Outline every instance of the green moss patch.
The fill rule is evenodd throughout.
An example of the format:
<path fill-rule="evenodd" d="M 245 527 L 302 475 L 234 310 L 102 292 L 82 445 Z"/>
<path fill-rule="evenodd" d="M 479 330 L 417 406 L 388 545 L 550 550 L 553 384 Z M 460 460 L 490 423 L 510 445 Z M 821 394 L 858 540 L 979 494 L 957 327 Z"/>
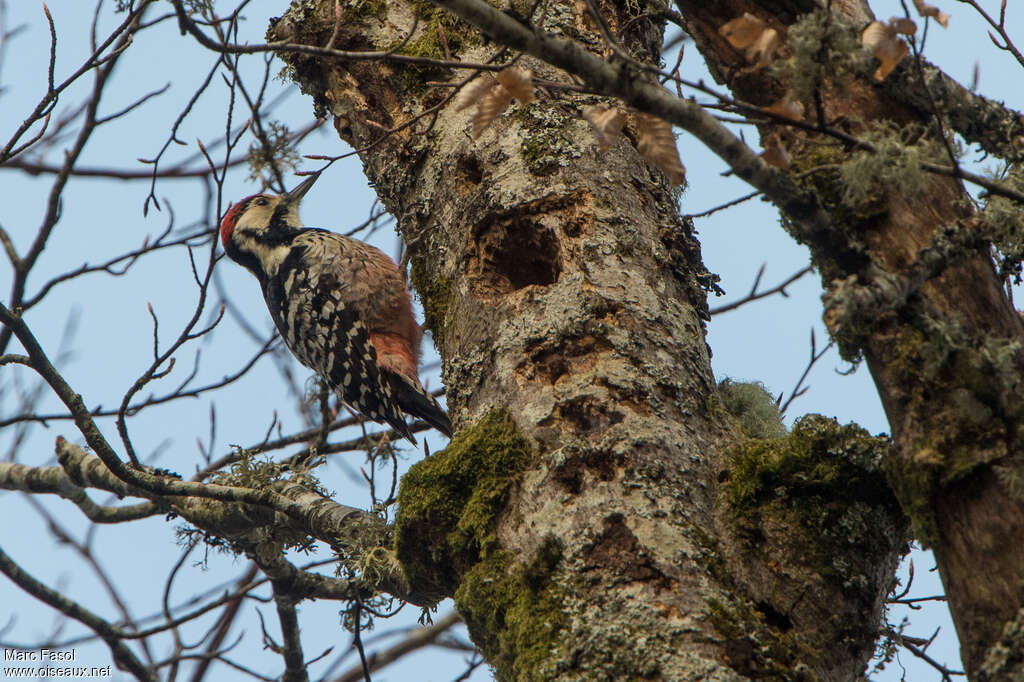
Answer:
<path fill-rule="evenodd" d="M 532 450 L 508 415 L 495 409 L 473 425 L 458 433 L 447 448 L 414 465 L 402 479 L 398 497 L 398 511 L 396 519 L 396 550 L 414 592 L 442 598 L 453 594 L 459 583 L 459 577 L 498 548 L 494 530 L 510 489 L 534 457 Z"/>
<path fill-rule="evenodd" d="M 727 485 L 730 505 L 738 516 L 750 514 L 766 504 L 781 503 L 807 497 L 844 500 L 858 499 L 885 504 L 894 502 L 881 470 L 882 457 L 892 448 L 888 438 L 870 436 L 861 428 L 852 424 L 841 427 L 835 420 L 816 415 L 808 415 L 798 420 L 789 436 L 768 440 L 753 439 L 738 446 L 730 452 L 730 478 Z"/>
<path fill-rule="evenodd" d="M 355 0 L 342 5 L 343 16 L 343 20 L 348 21 L 361 21 L 372 18 L 384 18 L 387 14 L 387 4 L 386 0 Z"/>
<path fill-rule="evenodd" d="M 418 2 L 415 6 L 417 17 L 423 29 L 419 36 L 407 42 L 396 42 L 385 47 L 389 50 L 395 50 L 398 54 L 436 59 L 456 59 L 464 50 L 481 42 L 480 34 L 450 13 L 428 2 Z M 428 65 L 392 63 L 392 67 L 409 90 L 415 93 L 424 92 L 427 81 L 442 78 L 447 70 L 440 67 Z M 448 54 L 444 51 L 447 43 Z"/>
<path fill-rule="evenodd" d="M 559 635 L 566 627 L 567 620 L 557 586 L 552 582 L 561 557 L 562 545 L 555 537 L 548 536 L 533 561 L 525 565 L 517 564 L 512 553 L 501 550 L 492 553 L 465 574 L 455 595 L 456 606 L 465 618 L 474 642 L 481 648 L 498 673 L 499 679 L 516 680 L 545 680 L 554 676 L 558 661 L 564 657 L 556 654 L 561 645 Z"/>
<path fill-rule="evenodd" d="M 449 447 L 414 465 L 401 481 L 395 525 L 395 551 L 404 568 L 412 592 L 434 601 L 453 595 L 472 636 L 503 679 L 546 680 L 557 657 L 551 653 L 560 646 L 558 635 L 565 627 L 565 618 L 555 576 L 563 554 L 560 541 L 549 535 L 532 558 L 525 559 L 501 548 L 495 534 L 498 519 L 505 506 L 510 488 L 517 484 L 522 471 L 534 461 L 534 452 L 506 412 L 495 410 L 455 436 Z"/>
<path fill-rule="evenodd" d="M 753 679 L 808 682 L 812 682 L 818 679 L 807 665 L 799 661 L 802 655 L 814 653 L 813 649 L 799 641 L 798 631 L 774 622 L 779 616 L 769 606 L 762 605 L 763 611 L 750 604 L 737 600 L 723 601 L 714 599 L 709 602 L 705 617 L 715 630 L 723 639 L 723 652 L 731 667 L 738 672 Z"/>
<path fill-rule="evenodd" d="M 444 338 L 443 333 L 452 298 L 451 281 L 445 277 L 430 277 L 421 258 L 413 259 L 410 270 L 410 276 L 414 287 L 419 296 L 425 312 L 425 326 L 431 330 L 435 344 L 439 351 L 443 351 Z"/>
<path fill-rule="evenodd" d="M 781 418 L 777 401 L 761 382 L 737 382 L 727 378 L 718 383 L 719 392 L 723 406 L 733 417 L 737 419 L 742 430 L 749 438 L 778 438 L 786 435 L 786 430 Z"/>
<path fill-rule="evenodd" d="M 775 439 L 750 439 L 733 448 L 728 454 L 730 469 L 725 487 L 728 503 L 741 531 L 757 536 L 765 526 L 781 521 L 787 525 L 800 527 L 807 542 L 797 542 L 800 536 L 793 536 L 792 551 L 805 555 L 801 562 L 817 565 L 823 575 L 844 572 L 834 566 L 834 556 L 854 546 L 885 546 L 905 532 L 903 514 L 882 468 L 882 461 L 892 456 L 892 445 L 887 437 L 873 437 L 855 424 L 840 426 L 835 420 L 816 415 L 808 415 L 797 421 L 789 435 Z"/>
<path fill-rule="evenodd" d="M 760 560 L 792 566 L 793 574 L 778 575 L 752 567 L 753 572 L 738 594 L 708 604 L 706 618 L 723 638 L 724 652 L 732 668 L 753 679 L 816 680 L 831 664 L 819 638 L 840 637 L 854 647 L 867 646 L 877 635 L 875 624 L 848 616 L 877 606 L 880 575 L 877 568 L 890 560 L 894 552 L 905 551 L 909 539 L 907 519 L 887 481 L 881 464 L 895 455 L 888 437 L 872 436 L 855 424 L 841 425 L 834 419 L 810 414 L 797 421 L 788 435 L 772 439 L 752 438 L 739 443 L 726 453 L 729 470 L 722 489 L 740 550 L 738 557 L 756 554 Z M 842 605 L 857 604 L 847 612 L 837 612 L 834 620 L 821 626 L 833 634 L 808 633 L 790 619 L 801 617 L 793 605 L 806 595 L 810 600 L 827 600 L 841 593 Z M 716 554 L 712 545 L 705 559 L 711 568 Z"/>

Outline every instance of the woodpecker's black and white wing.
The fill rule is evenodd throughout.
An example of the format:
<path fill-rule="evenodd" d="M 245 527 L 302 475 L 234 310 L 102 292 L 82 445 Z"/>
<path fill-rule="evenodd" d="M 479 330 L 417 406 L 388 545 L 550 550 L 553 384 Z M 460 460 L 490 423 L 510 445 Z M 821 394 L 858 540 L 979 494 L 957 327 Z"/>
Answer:
<path fill-rule="evenodd" d="M 368 330 L 354 306 L 345 301 L 345 283 L 334 269 L 321 258 L 309 258 L 309 245 L 296 238 L 289 253 L 281 262 L 275 274 L 266 280 L 264 294 L 274 322 L 286 344 L 301 363 L 317 372 L 340 397 L 354 409 L 372 420 L 387 423 L 415 443 L 389 382 L 382 376 Z"/>

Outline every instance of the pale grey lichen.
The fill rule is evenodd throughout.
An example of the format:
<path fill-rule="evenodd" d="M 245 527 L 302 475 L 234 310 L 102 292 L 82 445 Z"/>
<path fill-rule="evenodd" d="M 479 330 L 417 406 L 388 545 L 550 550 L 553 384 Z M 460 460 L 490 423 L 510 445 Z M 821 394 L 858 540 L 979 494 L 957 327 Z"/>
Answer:
<path fill-rule="evenodd" d="M 843 202 L 849 206 L 856 207 L 881 194 L 896 194 L 912 196 L 923 191 L 928 176 L 920 164 L 926 162 L 933 162 L 941 158 L 942 151 L 938 141 L 928 136 L 917 126 L 898 127 L 888 121 L 872 125 L 858 137 L 873 146 L 874 151 L 862 150 L 854 152 L 848 160 L 841 164 L 840 173 L 843 189 Z"/>

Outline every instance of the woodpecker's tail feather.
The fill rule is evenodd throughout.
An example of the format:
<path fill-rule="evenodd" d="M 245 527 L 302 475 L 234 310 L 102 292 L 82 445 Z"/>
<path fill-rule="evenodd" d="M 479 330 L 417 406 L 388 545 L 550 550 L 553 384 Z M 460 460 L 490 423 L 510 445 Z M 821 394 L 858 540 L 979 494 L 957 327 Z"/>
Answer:
<path fill-rule="evenodd" d="M 413 416 L 421 418 L 449 438 L 452 436 L 452 425 L 447 415 L 434 398 L 424 391 L 418 382 L 414 385 L 410 379 L 401 374 L 385 371 L 381 373 L 390 381 L 394 398 L 403 411 Z"/>
<path fill-rule="evenodd" d="M 417 441 L 413 435 L 401 412 L 389 413 L 387 411 L 368 413 L 358 408 L 358 406 L 351 403 L 339 392 L 338 396 L 354 414 L 361 415 L 365 418 L 378 423 L 385 423 L 398 432 L 400 436 L 408 439 L 413 445 L 417 445 Z"/>
<path fill-rule="evenodd" d="M 409 441 L 414 446 L 418 444 L 418 442 L 404 419 L 390 419 L 386 419 L 387 423 Z"/>

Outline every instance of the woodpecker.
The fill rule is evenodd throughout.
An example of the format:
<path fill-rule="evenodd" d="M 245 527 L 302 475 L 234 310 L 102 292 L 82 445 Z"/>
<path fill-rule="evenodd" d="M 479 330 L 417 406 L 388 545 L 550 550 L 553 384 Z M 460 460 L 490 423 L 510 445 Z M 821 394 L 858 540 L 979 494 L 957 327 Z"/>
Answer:
<path fill-rule="evenodd" d="M 453 434 L 449 418 L 431 395 L 426 392 L 417 376 L 422 330 L 413 317 L 409 292 L 395 262 L 378 249 L 357 240 L 322 229 L 302 227 L 298 212 L 301 200 L 319 176 L 313 174 L 286 195 L 255 194 L 229 207 L 220 224 L 220 238 L 227 256 L 250 271 L 258 279 L 272 319 L 290 351 L 305 366 L 315 371 L 346 403 L 371 420 L 388 424 L 415 444 L 402 411 L 424 420 L 449 437 Z"/>

